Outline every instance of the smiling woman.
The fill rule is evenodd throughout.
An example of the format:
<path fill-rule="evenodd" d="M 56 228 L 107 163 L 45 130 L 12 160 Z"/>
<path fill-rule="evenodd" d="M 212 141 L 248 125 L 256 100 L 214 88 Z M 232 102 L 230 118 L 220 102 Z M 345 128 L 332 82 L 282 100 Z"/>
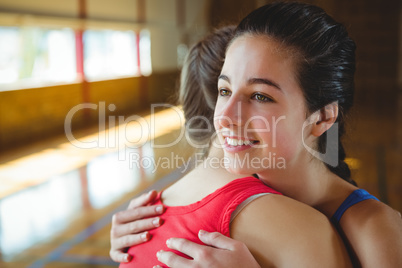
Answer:
<path fill-rule="evenodd" d="M 292 158 L 301 157 L 294 154 L 304 153 L 301 141 L 293 137 L 301 137 L 302 125 L 305 120 L 306 109 L 304 105 L 304 98 L 303 93 L 293 75 L 295 67 L 290 57 L 280 50 L 279 45 L 276 41 L 259 36 L 244 35 L 234 40 L 227 51 L 226 58 L 218 84 L 219 93 L 215 111 L 215 127 L 225 148 L 226 156 L 230 161 L 230 171 L 242 174 L 251 174 L 266 170 L 266 172 L 275 172 L 274 169 L 266 169 L 264 165 L 257 169 L 255 165 L 249 169 L 240 167 L 238 160 L 247 157 L 252 161 L 257 158 L 261 164 L 263 159 L 272 154 L 283 159 L 289 166 Z M 231 140 L 236 140 L 231 144 Z"/>
<path fill-rule="evenodd" d="M 252 64 L 254 57 L 261 51 L 246 53 L 243 63 L 240 57 L 227 61 L 232 67 L 224 73 L 220 80 L 227 84 L 221 92 L 217 105 L 217 111 L 225 100 L 229 112 L 222 114 L 232 119 L 230 126 L 227 142 L 223 148 L 242 160 L 238 167 L 230 163 L 230 171 L 245 170 L 245 176 L 228 173 L 223 166 L 216 166 L 216 159 L 223 159 L 222 149 L 212 145 L 204 161 L 178 181 L 156 196 L 154 205 L 165 206 L 165 211 L 158 219 L 154 219 L 156 223 L 165 222 L 161 227 L 143 234 L 142 241 L 153 238 L 146 243 L 129 248 L 128 254 L 136 256 L 129 259 L 126 254 L 128 263 L 122 263 L 119 267 L 143 267 L 158 264 L 157 257 L 161 258 L 174 243 L 166 242 L 169 237 L 180 236 L 201 245 L 202 234 L 198 230 L 217 231 L 245 242 L 248 247 L 252 248 L 258 262 L 254 261 L 248 267 L 296 266 L 307 267 L 350 267 L 349 259 L 340 238 L 326 218 L 315 210 L 287 197 L 268 187 L 260 180 L 251 176 L 249 170 L 259 169 L 272 161 L 269 156 L 260 154 L 259 146 L 264 153 L 267 148 L 268 137 L 273 138 L 269 133 L 267 137 L 257 135 L 245 136 L 236 131 L 236 126 L 250 125 L 250 130 L 259 130 L 266 132 L 268 120 L 264 120 L 264 116 L 259 116 L 248 124 L 245 119 L 252 116 L 252 106 L 261 109 L 272 104 L 277 107 L 277 113 L 268 114 L 281 116 L 280 105 L 270 100 L 266 95 L 271 94 L 274 98 L 282 92 L 270 84 L 279 84 L 283 81 L 267 82 L 271 78 L 254 72 L 262 66 Z M 231 38 L 230 29 L 224 28 L 202 40 L 192 48 L 185 62 L 182 74 L 182 82 L 191 81 L 195 84 L 181 84 L 181 94 L 189 98 L 182 98 L 184 114 L 188 123 L 188 116 L 194 108 L 194 99 L 205 107 L 204 100 L 208 100 L 208 95 L 199 93 L 214 91 L 217 96 L 216 85 L 221 68 L 226 45 Z M 237 40 L 229 46 L 228 57 L 232 49 L 237 53 L 244 54 L 244 44 L 236 46 Z M 267 54 L 264 60 L 268 57 L 275 57 L 275 63 L 285 64 L 280 54 Z M 185 258 L 186 267 L 192 264 L 187 257 L 189 248 L 185 247 L 180 255 Z M 113 222 L 125 221 L 125 215 L 115 215 Z M 200 77 L 196 66 L 210 75 Z M 256 155 L 249 153 L 250 159 L 241 152 L 258 151 Z M 120 235 L 120 231 L 112 229 L 112 238 Z M 205 111 L 196 109 L 210 116 L 211 109 L 207 106 Z M 219 135 L 227 133 L 222 132 L 220 126 L 216 125 Z M 218 58 L 209 51 L 220 51 Z M 302 122 L 303 115 L 294 112 Z M 233 65 L 241 66 L 239 73 Z M 276 158 L 276 152 L 272 151 L 271 157 Z M 307 247 L 305 243 L 307 238 L 311 241 Z M 129 222 L 124 229 L 131 229 Z M 125 243 L 117 238 L 116 243 Z M 274 118 L 273 123 L 281 124 Z M 319 248 L 320 256 L 315 255 Z M 225 62 L 224 70 L 228 69 Z M 243 76 L 242 71 L 248 72 Z M 248 221 L 254 222 L 251 226 Z M 275 75 L 277 70 L 270 75 Z M 242 219 L 248 219 L 247 223 Z"/>
<path fill-rule="evenodd" d="M 344 26 L 333 19 L 317 6 L 294 2 L 279 2 L 258 8 L 243 19 L 236 29 L 234 37 L 229 44 L 218 84 L 219 94 L 215 109 L 215 125 L 227 164 L 226 169 L 235 174 L 254 174 L 267 185 L 319 211 L 336 226 L 348 250 L 355 267 L 398 267 L 402 265 L 402 223 L 399 215 L 392 209 L 364 190 L 356 187 L 345 159 L 345 154 L 341 140 L 344 130 L 345 118 L 354 100 L 355 43 L 349 36 Z M 197 245 L 193 239 L 169 239 L 168 247 L 194 258 L 190 260 L 165 251 L 159 252 L 158 260 L 171 267 L 187 267 L 191 265 L 204 267 L 249 267 L 254 265 L 256 260 L 262 267 L 285 266 L 282 257 L 294 262 L 291 267 L 311 267 L 326 259 L 324 266 L 333 265 L 340 267 L 348 265 L 348 260 L 340 258 L 335 261 L 329 256 L 314 256 L 311 263 L 301 263 L 296 255 L 303 251 L 296 246 L 292 256 L 280 255 L 284 248 L 288 252 L 292 242 L 296 243 L 305 232 L 298 229 L 305 224 L 302 214 L 307 218 L 307 211 L 300 214 L 300 219 L 296 219 L 298 234 L 277 240 L 289 226 L 270 224 L 277 205 L 290 214 L 297 217 L 296 213 L 283 206 L 277 195 L 261 197 L 246 205 L 231 223 L 231 237 L 243 242 L 236 241 L 215 233 L 207 235 L 203 231 L 200 236 L 201 241 L 213 247 Z M 184 199 L 197 201 L 195 193 L 187 198 L 198 179 L 186 177 L 160 195 L 165 204 Z M 224 177 L 223 173 L 210 179 L 216 170 L 204 170 L 205 175 L 198 168 L 191 175 L 203 175 L 199 183 L 201 190 L 201 183 L 215 184 Z M 265 167 L 260 163 L 271 154 L 285 158 L 286 168 Z M 318 233 L 314 232 L 301 240 L 313 243 L 311 239 Z M 270 242 L 274 242 L 279 252 L 270 252 Z M 309 259 L 307 252 L 301 260 Z M 282 239 L 289 241 L 288 245 L 283 244 Z M 162 227 L 171 223 L 167 219 Z M 284 218 L 282 223 L 293 221 Z M 255 259 L 250 258 L 249 250 Z M 274 229 L 275 233 L 266 235 Z M 272 130 L 267 126 L 276 126 Z M 265 206 L 261 205 L 265 202 L 270 202 Z M 129 253 L 137 252 L 133 248 Z"/>

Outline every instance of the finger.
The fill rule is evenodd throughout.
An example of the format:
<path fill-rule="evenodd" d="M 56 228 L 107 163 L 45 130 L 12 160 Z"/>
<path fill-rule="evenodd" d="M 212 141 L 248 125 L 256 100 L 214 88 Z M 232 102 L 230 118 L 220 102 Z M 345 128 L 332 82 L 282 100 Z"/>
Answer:
<path fill-rule="evenodd" d="M 153 229 L 161 226 L 163 222 L 161 218 L 157 217 L 153 218 L 146 219 L 140 220 L 138 220 L 124 224 L 120 224 L 118 225 L 112 226 L 111 231 L 111 238 L 126 236 L 126 235 L 135 234 Z"/>
<path fill-rule="evenodd" d="M 200 240 L 201 240 L 204 244 L 212 246 L 216 248 L 228 250 L 234 250 L 236 247 L 238 243 L 239 242 L 222 234 L 218 232 L 209 232 L 202 230 L 200 230 L 198 235 Z"/>
<path fill-rule="evenodd" d="M 196 257 L 202 255 L 206 249 L 207 251 L 207 247 L 193 242 L 186 239 L 178 238 L 171 238 L 166 241 L 168 248 L 173 249 L 185 254 L 194 259 L 198 258 Z"/>
<path fill-rule="evenodd" d="M 128 207 L 128 209 L 130 209 L 147 205 L 149 203 L 154 200 L 157 195 L 157 193 L 155 190 L 151 190 L 150 192 L 142 194 L 142 195 L 130 201 L 130 203 Z"/>
<path fill-rule="evenodd" d="M 147 241 L 151 238 L 150 234 L 147 232 L 144 233 L 129 235 L 117 238 L 111 240 L 111 246 L 112 250 L 120 250 L 136 245 L 141 244 Z"/>
<path fill-rule="evenodd" d="M 111 259 L 116 262 L 123 263 L 131 261 L 132 257 L 132 256 L 126 253 L 121 252 L 123 251 L 111 250 L 109 256 L 110 254 Z"/>
<path fill-rule="evenodd" d="M 399 211 L 394 209 L 394 211 L 398 214 L 396 215 L 400 215 L 398 216 L 402 218 L 402 215 Z"/>
<path fill-rule="evenodd" d="M 191 260 L 185 258 L 177 255 L 175 253 L 168 251 L 164 251 L 162 250 L 157 252 L 157 259 L 161 262 L 172 268 L 189 267 L 190 267 L 191 264 Z"/>
<path fill-rule="evenodd" d="M 112 222 L 113 224 L 126 223 L 146 218 L 162 214 L 165 208 L 161 205 L 155 205 L 157 206 L 152 206 L 140 207 L 118 212 L 114 214 L 112 218 Z"/>

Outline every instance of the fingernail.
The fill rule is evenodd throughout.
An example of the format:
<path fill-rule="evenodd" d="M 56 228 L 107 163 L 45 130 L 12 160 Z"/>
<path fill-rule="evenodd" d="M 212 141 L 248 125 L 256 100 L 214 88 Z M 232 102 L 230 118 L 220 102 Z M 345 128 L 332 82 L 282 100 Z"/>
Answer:
<path fill-rule="evenodd" d="M 144 232 L 146 233 L 141 234 L 141 238 L 143 241 L 147 241 L 148 239 L 148 232 Z"/>
<path fill-rule="evenodd" d="M 156 209 L 157 214 L 158 213 L 162 213 L 163 211 L 163 206 L 157 206 Z"/>
<path fill-rule="evenodd" d="M 166 241 L 166 245 L 169 247 L 171 243 L 171 239 L 169 239 Z"/>
<path fill-rule="evenodd" d="M 156 255 L 159 260 L 159 258 L 160 256 L 163 251 L 164 250 L 161 250 L 157 252 Z"/>
<path fill-rule="evenodd" d="M 199 230 L 199 236 L 202 236 L 206 234 L 206 231 L 202 230 Z"/>
<path fill-rule="evenodd" d="M 131 255 L 128 255 L 128 254 L 124 256 L 124 261 L 122 262 L 129 262 L 131 259 Z"/>
<path fill-rule="evenodd" d="M 160 225 L 160 218 L 157 218 L 152 221 L 152 222 L 155 227 L 159 227 Z"/>

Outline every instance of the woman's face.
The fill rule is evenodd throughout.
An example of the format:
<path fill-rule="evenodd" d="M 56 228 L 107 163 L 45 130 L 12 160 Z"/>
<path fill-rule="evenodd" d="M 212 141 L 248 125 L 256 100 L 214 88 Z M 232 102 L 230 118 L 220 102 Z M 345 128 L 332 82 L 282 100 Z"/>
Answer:
<path fill-rule="evenodd" d="M 215 111 L 215 118 L 214 122 L 220 142 L 224 148 L 226 168 L 231 172 L 239 174 L 249 174 L 265 172 L 274 169 L 290 168 L 304 152 L 302 138 L 303 124 L 306 118 L 306 109 L 304 96 L 296 80 L 295 68 L 291 54 L 291 50 L 287 50 L 274 40 L 261 36 L 244 35 L 235 39 L 228 49 L 218 84 L 218 98 Z"/>

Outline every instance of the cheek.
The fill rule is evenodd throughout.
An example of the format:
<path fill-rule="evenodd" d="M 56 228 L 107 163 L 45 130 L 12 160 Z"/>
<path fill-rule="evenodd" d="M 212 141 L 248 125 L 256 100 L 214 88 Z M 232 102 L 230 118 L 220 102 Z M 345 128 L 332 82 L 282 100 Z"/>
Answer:
<path fill-rule="evenodd" d="M 272 140 L 271 147 L 274 152 L 279 156 L 289 159 L 293 158 L 300 150 L 303 146 L 302 139 L 302 118 L 295 118 L 287 117 L 279 121 L 277 121 L 272 130 Z"/>
<path fill-rule="evenodd" d="M 214 113 L 215 116 L 219 114 L 222 106 L 221 100 L 219 99 L 222 99 L 218 96 L 215 104 Z"/>
<path fill-rule="evenodd" d="M 214 116 L 213 123 L 216 131 L 220 130 L 222 127 L 219 120 L 217 119 L 219 118 L 217 114 L 215 112 Z"/>
<path fill-rule="evenodd" d="M 219 100 L 219 96 L 217 101 L 214 112 L 214 123 L 213 121 L 216 130 L 217 130 L 223 127 L 220 124 L 219 118 L 221 118 L 222 117 L 223 107 L 222 101 Z"/>
<path fill-rule="evenodd" d="M 272 149 L 276 154 L 278 157 L 282 157 L 286 159 L 292 159 L 296 152 L 299 147 L 300 147 L 298 142 L 297 141 L 298 137 L 297 136 L 293 134 L 291 135 L 287 132 L 286 131 L 283 135 L 279 132 L 276 140 L 276 144 L 273 144 L 273 149 Z"/>

